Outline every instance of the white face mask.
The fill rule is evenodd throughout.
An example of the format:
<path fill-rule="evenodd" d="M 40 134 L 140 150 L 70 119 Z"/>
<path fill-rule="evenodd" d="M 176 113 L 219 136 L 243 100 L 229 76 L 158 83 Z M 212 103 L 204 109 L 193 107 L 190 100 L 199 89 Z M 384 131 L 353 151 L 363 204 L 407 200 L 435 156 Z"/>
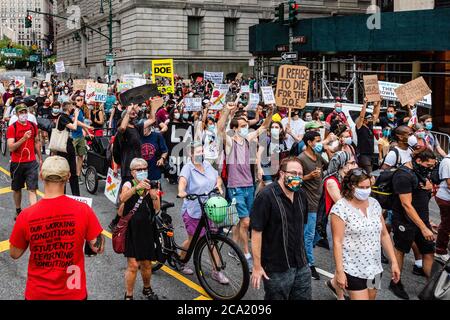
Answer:
<path fill-rule="evenodd" d="M 174 119 L 179 120 L 180 118 L 180 113 L 175 113 L 174 115 Z"/>
<path fill-rule="evenodd" d="M 364 201 L 368 199 L 371 193 L 371 188 L 365 189 L 359 188 L 355 188 L 355 190 L 354 194 L 355 198 L 361 201 Z"/>
<path fill-rule="evenodd" d="M 278 139 L 280 135 L 280 129 L 276 128 L 272 128 L 271 131 L 271 137 L 275 139 Z"/>
<path fill-rule="evenodd" d="M 408 141 L 408 145 L 411 147 L 413 147 L 417 145 L 418 141 L 416 136 L 415 135 L 411 135 L 410 137 L 409 135 Z"/>
<path fill-rule="evenodd" d="M 28 114 L 19 114 L 18 118 L 20 122 L 26 122 L 28 119 Z"/>

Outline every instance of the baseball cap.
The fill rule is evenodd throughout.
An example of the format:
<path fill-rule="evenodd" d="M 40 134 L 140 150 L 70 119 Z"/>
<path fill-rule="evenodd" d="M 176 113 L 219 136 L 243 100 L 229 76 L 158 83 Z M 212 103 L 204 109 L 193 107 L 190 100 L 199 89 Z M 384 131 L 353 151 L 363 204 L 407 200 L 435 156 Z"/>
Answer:
<path fill-rule="evenodd" d="M 16 102 L 15 111 L 17 115 L 20 112 L 24 110 L 28 110 L 28 109 L 24 101 L 22 100 Z"/>
<path fill-rule="evenodd" d="M 60 156 L 50 156 L 43 162 L 41 172 L 42 177 L 44 181 L 61 182 L 66 181 L 69 176 L 70 168 L 67 160 Z"/>
<path fill-rule="evenodd" d="M 306 123 L 305 128 L 305 130 L 317 129 L 322 128 L 322 125 L 321 125 L 315 121 L 311 121 L 311 122 Z"/>

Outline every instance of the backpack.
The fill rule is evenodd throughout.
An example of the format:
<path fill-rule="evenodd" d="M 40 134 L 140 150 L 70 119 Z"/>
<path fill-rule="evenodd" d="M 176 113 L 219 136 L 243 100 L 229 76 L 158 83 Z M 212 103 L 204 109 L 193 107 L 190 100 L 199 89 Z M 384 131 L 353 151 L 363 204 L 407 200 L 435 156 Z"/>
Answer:
<path fill-rule="evenodd" d="M 393 187 L 392 181 L 395 174 L 398 169 L 399 159 L 400 158 L 398 148 L 392 148 L 391 151 L 394 151 L 396 155 L 396 166 L 386 170 L 381 170 L 379 175 L 376 180 L 374 185 L 372 187 L 372 191 L 371 196 L 377 200 L 380 204 L 382 208 L 387 210 L 391 210 L 394 198 Z M 384 164 L 385 158 L 381 164 L 381 168 Z"/>
<path fill-rule="evenodd" d="M 443 159 L 441 161 L 437 163 L 431 172 L 430 177 L 431 182 L 436 185 L 438 185 L 443 181 L 447 179 L 441 179 L 440 174 L 440 167 L 443 160 Z M 450 157 L 445 157 L 444 159 L 450 159 Z"/>

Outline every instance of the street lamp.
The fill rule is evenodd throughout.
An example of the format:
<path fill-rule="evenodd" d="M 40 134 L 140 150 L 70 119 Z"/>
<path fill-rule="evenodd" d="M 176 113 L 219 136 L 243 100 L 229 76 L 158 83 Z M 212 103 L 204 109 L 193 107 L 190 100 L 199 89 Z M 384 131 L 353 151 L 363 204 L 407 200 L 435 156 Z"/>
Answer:
<path fill-rule="evenodd" d="M 108 25 L 109 33 L 109 50 L 108 54 L 111 55 L 112 55 L 113 51 L 112 44 L 112 0 L 100 0 L 100 14 L 104 14 L 103 1 L 108 1 L 109 7 L 109 21 Z M 110 82 L 111 84 L 112 72 L 112 66 L 109 66 L 108 73 L 109 84 Z"/>

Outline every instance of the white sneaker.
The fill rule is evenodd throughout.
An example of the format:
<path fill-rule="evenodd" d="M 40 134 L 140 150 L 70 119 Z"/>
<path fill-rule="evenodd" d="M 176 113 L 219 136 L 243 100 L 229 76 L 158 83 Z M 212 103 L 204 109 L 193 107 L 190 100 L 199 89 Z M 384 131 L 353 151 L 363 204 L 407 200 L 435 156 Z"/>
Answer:
<path fill-rule="evenodd" d="M 445 263 L 450 259 L 450 255 L 448 254 L 439 254 L 435 253 L 435 260 L 437 260 L 441 262 Z"/>
<path fill-rule="evenodd" d="M 216 271 L 212 271 L 212 279 L 220 283 L 221 284 L 225 285 L 229 284 L 229 279 L 221 272 Z"/>
<path fill-rule="evenodd" d="M 181 270 L 180 268 L 180 272 L 186 275 L 193 275 L 194 273 L 194 271 L 185 265 L 182 265 Z"/>

